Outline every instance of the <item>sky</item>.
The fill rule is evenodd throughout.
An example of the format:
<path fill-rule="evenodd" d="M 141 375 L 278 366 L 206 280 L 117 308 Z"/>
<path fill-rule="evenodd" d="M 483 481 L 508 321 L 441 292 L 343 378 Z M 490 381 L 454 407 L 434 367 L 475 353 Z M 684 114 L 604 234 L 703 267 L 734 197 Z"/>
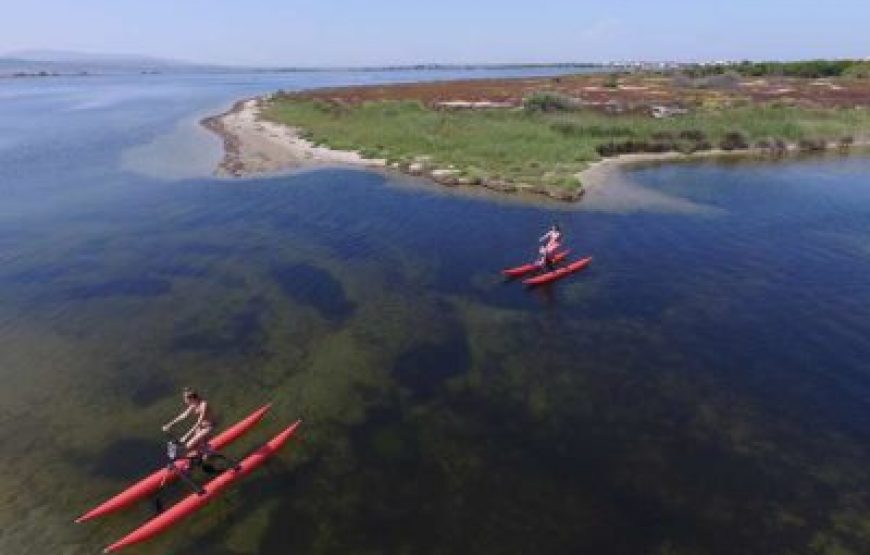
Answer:
<path fill-rule="evenodd" d="M 0 54 L 18 50 L 42 49 L 133 54 L 208 63 L 271 66 L 345 66 L 434 63 L 593 62 L 628 60 L 673 60 L 853 58 L 870 57 L 870 0 L 791 1 L 773 0 L 733 0 L 714 2 L 691 0 L 441 0 L 434 2 L 419 0 L 0 0 Z"/>

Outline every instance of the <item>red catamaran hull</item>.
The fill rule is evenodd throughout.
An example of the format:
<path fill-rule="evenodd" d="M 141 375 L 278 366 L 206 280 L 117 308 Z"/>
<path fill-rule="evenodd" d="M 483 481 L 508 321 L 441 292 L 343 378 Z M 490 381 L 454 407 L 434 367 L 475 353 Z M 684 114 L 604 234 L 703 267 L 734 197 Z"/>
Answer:
<path fill-rule="evenodd" d="M 80 523 L 118 511 L 137 502 L 155 493 L 162 485 L 167 484 L 177 479 L 177 473 L 166 468 L 163 468 L 151 474 L 78 518 L 75 522 Z M 267 404 L 255 411 L 245 418 L 212 439 L 209 444 L 213 449 L 219 451 L 242 436 L 261 420 L 270 408 L 272 404 Z M 176 462 L 176 468 L 182 471 L 187 471 L 191 462 L 187 459 Z"/>
<path fill-rule="evenodd" d="M 519 277 L 537 270 L 542 269 L 542 266 L 534 263 L 530 263 L 521 266 L 505 269 L 501 271 L 505 276 L 512 277 Z M 558 264 L 566 258 L 570 252 L 570 249 L 556 253 L 553 257 L 553 264 Z"/>
<path fill-rule="evenodd" d="M 551 272 L 546 273 L 524 280 L 523 283 L 529 286 L 535 286 L 553 282 L 583 269 L 591 263 L 593 257 L 588 257 L 576 261 Z"/>
<path fill-rule="evenodd" d="M 179 521 L 189 516 L 208 503 L 233 483 L 249 474 L 259 467 L 276 453 L 289 439 L 301 424 L 301 420 L 298 420 L 241 461 L 238 469 L 229 469 L 204 486 L 204 494 L 192 493 L 164 512 L 150 520 L 120 540 L 105 548 L 103 553 L 110 553 L 147 540 L 161 533 Z"/>

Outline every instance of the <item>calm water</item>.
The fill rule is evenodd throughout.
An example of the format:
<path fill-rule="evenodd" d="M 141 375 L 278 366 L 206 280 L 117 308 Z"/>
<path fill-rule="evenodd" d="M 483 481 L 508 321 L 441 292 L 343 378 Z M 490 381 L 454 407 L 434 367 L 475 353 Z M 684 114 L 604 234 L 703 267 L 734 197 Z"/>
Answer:
<path fill-rule="evenodd" d="M 858 554 L 870 551 L 870 281 L 870 158 L 829 156 L 778 163 L 712 163 L 648 167 L 617 176 L 578 209 L 495 202 L 360 171 L 328 170 L 237 182 L 209 177 L 220 153 L 219 141 L 196 127 L 196 120 L 246 95 L 282 88 L 421 77 L 413 74 L 315 74 L 311 75 L 105 78 L 0 83 L 0 531 L 0 554 L 95 553 L 151 515 L 150 502 L 95 523 L 74 526 L 71 519 L 162 462 L 160 425 L 180 408 L 177 392 L 183 384 L 200 387 L 229 423 L 269 399 L 276 403 L 269 418 L 230 451 L 239 456 L 297 417 L 305 418 L 304 433 L 278 459 L 167 535 L 131 552 L 147 554 L 372 553 Z M 531 292 L 500 280 L 498 269 L 530 258 L 534 239 L 554 217 L 562 222 L 577 253 L 595 255 L 590 269 L 549 289 Z"/>

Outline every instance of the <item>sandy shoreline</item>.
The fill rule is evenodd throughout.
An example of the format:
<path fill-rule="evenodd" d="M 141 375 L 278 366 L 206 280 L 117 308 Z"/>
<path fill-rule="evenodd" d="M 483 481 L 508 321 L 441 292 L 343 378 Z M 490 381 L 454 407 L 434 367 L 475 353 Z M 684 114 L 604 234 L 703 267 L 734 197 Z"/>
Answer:
<path fill-rule="evenodd" d="M 293 127 L 260 119 L 262 97 L 239 100 L 228 112 L 203 119 L 201 124 L 222 138 L 224 145 L 224 156 L 217 169 L 217 175 L 239 177 L 279 172 L 309 167 L 344 166 L 363 168 L 382 168 L 413 176 L 421 176 L 446 186 L 477 186 L 503 193 L 528 193 L 545 196 L 562 201 L 575 201 L 580 199 L 585 191 L 599 187 L 608 181 L 614 172 L 629 166 L 646 163 L 730 157 L 748 158 L 753 157 L 772 159 L 801 151 L 797 145 L 788 145 L 784 151 L 774 153 L 769 150 L 755 148 L 729 151 L 717 149 L 686 154 L 678 152 L 626 154 L 606 158 L 592 163 L 584 170 L 576 174 L 583 186 L 576 191 L 526 184 L 509 183 L 497 180 L 469 181 L 457 176 L 453 168 L 431 168 L 426 157 L 420 157 L 418 162 L 402 167 L 397 164 L 389 165 L 385 160 L 365 158 L 357 152 L 338 150 L 315 145 L 301 136 L 299 130 Z M 858 141 L 846 148 L 830 143 L 827 150 L 846 150 L 870 146 L 869 141 Z"/>
<path fill-rule="evenodd" d="M 384 167 L 385 161 L 364 158 L 355 152 L 335 150 L 317 146 L 301 137 L 297 129 L 260 119 L 260 98 L 240 100 L 226 113 L 205 118 L 201 124 L 221 137 L 224 144 L 224 157 L 217 170 L 218 175 L 239 177 L 323 165 L 348 165 L 362 167 Z"/>

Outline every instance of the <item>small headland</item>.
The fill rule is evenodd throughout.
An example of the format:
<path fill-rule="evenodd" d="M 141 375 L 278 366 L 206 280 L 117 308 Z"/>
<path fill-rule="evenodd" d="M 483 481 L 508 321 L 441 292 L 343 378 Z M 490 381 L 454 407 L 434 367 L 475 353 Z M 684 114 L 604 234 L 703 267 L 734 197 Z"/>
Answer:
<path fill-rule="evenodd" d="M 535 193 L 566 201 L 579 200 L 585 189 L 604 180 L 604 169 L 640 161 L 742 154 L 773 157 L 831 149 L 847 150 L 867 144 L 870 133 L 870 80 L 860 73 L 844 71 L 832 76 L 795 76 L 760 72 L 754 66 L 743 71 L 710 68 L 672 73 L 629 73 L 434 82 L 311 90 L 291 93 L 280 91 L 266 97 L 239 102 L 229 113 L 203 120 L 205 125 L 223 136 L 226 154 L 220 170 L 228 175 L 244 175 L 312 165 L 351 165 L 390 168 L 409 175 L 424 176 L 447 186 L 479 186 L 505 193 Z"/>

